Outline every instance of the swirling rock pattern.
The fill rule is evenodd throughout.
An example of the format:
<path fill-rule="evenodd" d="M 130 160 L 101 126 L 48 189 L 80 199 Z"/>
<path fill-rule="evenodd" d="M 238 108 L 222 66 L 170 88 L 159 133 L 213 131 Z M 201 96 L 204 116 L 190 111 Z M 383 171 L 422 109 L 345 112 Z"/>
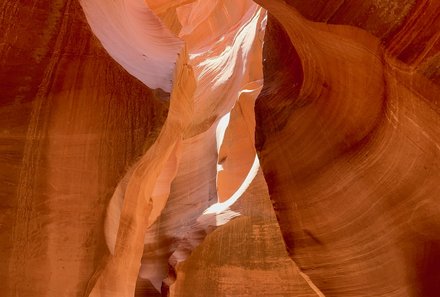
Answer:
<path fill-rule="evenodd" d="M 234 0 L 79 0 L 3 2 L 0 20 L 4 33 L 1 45 L 0 141 L 2 196 L 0 220 L 0 292 L 5 296 L 303 296 L 438 296 L 440 292 L 440 132 L 439 1 L 362 1 Z"/>
<path fill-rule="evenodd" d="M 269 21 L 265 52 L 265 85 L 256 105 L 256 145 L 280 227 L 290 256 L 309 277 L 325 296 L 437 296 L 440 291 L 439 249 L 440 185 L 439 115 L 437 101 L 439 94 L 436 75 L 422 69 L 439 67 L 432 56 L 439 32 L 426 28 L 427 41 L 421 46 L 415 33 L 426 29 L 415 26 L 422 21 L 437 25 L 432 15 L 438 16 L 438 5 L 422 1 L 413 7 L 402 24 L 395 24 L 393 35 L 371 27 L 360 18 L 359 27 L 368 30 L 376 36 L 358 28 L 341 24 L 352 24 L 355 20 L 340 16 L 341 7 L 332 17 L 334 25 L 312 22 L 301 16 L 294 7 L 307 11 L 310 7 L 291 0 L 292 7 L 281 1 L 258 1 L 274 15 Z M 434 8 L 425 12 L 428 20 L 420 20 L 412 14 L 420 13 L 421 6 Z M 389 20 L 375 14 L 368 20 L 377 18 L 385 25 Z"/>

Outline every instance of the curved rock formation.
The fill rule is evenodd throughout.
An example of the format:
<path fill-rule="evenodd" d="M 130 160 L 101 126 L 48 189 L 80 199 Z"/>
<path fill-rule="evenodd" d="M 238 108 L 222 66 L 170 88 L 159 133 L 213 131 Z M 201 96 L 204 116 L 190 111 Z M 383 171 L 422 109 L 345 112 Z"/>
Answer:
<path fill-rule="evenodd" d="M 0 21 L 5 33 L 1 44 L 2 62 L 0 103 L 1 179 L 4 197 L 0 205 L 0 276 L 0 292 L 6 296 L 223 296 L 439 296 L 440 289 L 440 117 L 439 26 L 440 4 L 436 1 L 368 1 L 228 0 L 79 0 L 4 2 Z M 125 69 L 125 73 L 103 50 Z M 103 48 L 90 34 L 95 33 Z"/>
<path fill-rule="evenodd" d="M 204 2 L 198 1 L 174 9 L 181 25 L 179 36 L 185 43 L 186 50 L 181 54 L 180 63 L 176 70 L 169 114 L 164 127 L 156 143 L 127 175 L 113 197 L 108 210 L 106 236 L 112 254 L 103 264 L 103 269 L 96 272 L 96 282 L 91 289 L 90 296 L 130 296 L 133 291 L 142 249 L 144 254 L 139 275 L 140 279 L 148 279 L 158 290 L 167 276 L 169 256 L 172 267 L 184 260 L 191 251 L 213 227 L 224 224 L 240 214 L 229 210 L 229 206 L 240 197 L 257 173 L 258 163 L 253 143 L 254 124 L 253 113 L 253 103 L 262 85 L 261 51 L 265 18 L 265 12 L 252 1 L 242 1 L 238 7 L 233 1 L 214 1 L 208 5 Z M 92 21 L 92 28 L 96 17 L 100 25 L 97 11 L 86 0 L 83 5 Z M 145 248 L 139 239 L 145 232 L 147 227 Z M 235 140 L 244 139 L 239 142 L 231 143 L 231 132 Z M 157 225 L 151 226 L 160 215 Z M 124 44 L 131 46 L 131 39 Z"/>
<path fill-rule="evenodd" d="M 294 8 L 280 1 L 259 1 L 274 16 L 270 19 L 265 52 L 265 85 L 256 105 L 257 123 L 257 147 L 273 204 L 289 254 L 292 258 L 326 296 L 436 296 L 440 290 L 440 274 L 437 266 L 440 259 L 439 241 L 440 191 L 439 109 L 436 101 L 440 94 L 434 76 L 426 76 L 418 67 L 434 68 L 439 66 L 427 53 L 432 53 L 438 35 L 435 31 L 424 48 L 398 44 L 397 39 L 413 42 L 408 35 L 423 29 L 404 24 L 395 33 L 395 38 L 387 43 L 361 29 L 345 25 L 332 25 L 312 22 L 299 15 Z M 411 64 L 405 56 L 397 55 L 399 46 L 406 46 L 405 51 L 412 53 L 418 64 Z M 345 19 L 336 19 L 336 13 L 333 22 L 351 24 Z M 386 32 L 376 32 L 365 26 L 383 39 Z M 414 22 L 415 18 L 408 14 L 406 22 Z M 425 13 L 438 15 L 438 10 Z M 412 11 L 418 13 L 419 6 Z"/>
<path fill-rule="evenodd" d="M 177 54 L 182 49 L 182 42 L 168 30 L 165 26 L 145 3 L 133 0 L 129 1 L 124 0 L 112 1 L 97 1 L 83 0 L 81 3 L 89 24 L 94 32 L 110 55 L 130 73 L 144 83 L 152 88 L 160 88 L 169 92 L 171 88 L 171 79 Z"/>

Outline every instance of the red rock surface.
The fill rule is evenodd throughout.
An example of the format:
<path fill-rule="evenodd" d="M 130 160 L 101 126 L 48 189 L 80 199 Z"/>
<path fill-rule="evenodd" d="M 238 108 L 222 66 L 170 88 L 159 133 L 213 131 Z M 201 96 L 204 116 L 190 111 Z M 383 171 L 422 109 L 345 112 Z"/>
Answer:
<path fill-rule="evenodd" d="M 257 148 L 274 207 L 290 256 L 326 296 L 437 296 L 440 291 L 440 235 L 440 151 L 439 143 L 440 137 L 438 99 L 440 94 L 434 74 L 427 75 L 418 65 L 438 69 L 439 64 L 426 53 L 432 52 L 439 32 L 430 30 L 438 25 L 430 14 L 439 15 L 434 3 L 426 3 L 434 9 L 425 12 L 427 19 L 419 20 L 410 13 L 389 39 L 381 30 L 373 30 L 361 17 L 357 27 L 366 29 L 376 36 L 356 28 L 343 25 L 336 26 L 311 22 L 301 17 L 294 8 L 279 1 L 260 1 L 274 16 L 269 20 L 265 57 L 265 86 L 256 103 L 257 125 Z M 429 43 L 420 44 L 418 35 L 408 36 L 426 29 L 415 27 L 423 21 L 433 22 L 425 31 Z M 350 24 L 354 21 L 335 14 L 331 19 L 333 23 Z M 411 13 L 417 13 L 420 8 L 416 5 Z M 398 43 L 404 38 L 408 43 Z M 380 16 L 372 14 L 372 20 Z"/>
<path fill-rule="evenodd" d="M 152 92 L 128 74 L 107 55 L 91 32 L 77 1 L 3 1 L 1 5 L 2 42 L 1 46 L 0 143 L 1 173 L 0 226 L 0 296 L 82 296 L 94 272 L 102 259 L 108 254 L 104 239 L 103 225 L 107 204 L 119 180 L 128 168 L 156 138 L 166 117 L 167 104 L 154 99 Z"/>
<path fill-rule="evenodd" d="M 439 2 L 423 0 L 362 1 L 232 0 L 83 0 L 29 1 L 1 2 L 0 141 L 0 278 L 0 296 L 173 296 L 412 296 L 435 297 L 440 295 L 440 119 Z"/>

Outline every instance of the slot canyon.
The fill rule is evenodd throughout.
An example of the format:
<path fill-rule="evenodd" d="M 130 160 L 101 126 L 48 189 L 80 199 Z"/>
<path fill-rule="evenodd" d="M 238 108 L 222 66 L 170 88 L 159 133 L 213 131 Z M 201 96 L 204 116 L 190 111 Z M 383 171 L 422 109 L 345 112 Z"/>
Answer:
<path fill-rule="evenodd" d="M 104 0 L 1 0 L 0 144 L 0 297 L 440 297 L 440 0 L 432 0 Z"/>

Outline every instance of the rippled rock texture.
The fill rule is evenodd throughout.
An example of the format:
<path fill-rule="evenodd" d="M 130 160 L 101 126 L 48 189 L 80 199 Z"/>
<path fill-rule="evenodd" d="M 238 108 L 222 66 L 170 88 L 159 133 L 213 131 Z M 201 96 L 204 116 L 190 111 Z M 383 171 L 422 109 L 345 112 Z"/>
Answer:
<path fill-rule="evenodd" d="M 0 3 L 2 9 L 0 121 L 1 194 L 0 211 L 0 296 L 84 296 L 97 297 L 166 296 L 440 296 L 440 3 L 436 1 L 383 1 L 211 0 L 91 0 L 21 1 Z"/>
<path fill-rule="evenodd" d="M 345 26 L 350 23 L 336 12 L 331 18 L 333 25 L 311 22 L 300 15 L 296 10 L 280 1 L 261 2 L 273 15 L 269 22 L 273 31 L 266 45 L 265 85 L 256 105 L 257 122 L 256 145 L 282 233 L 290 256 L 326 296 L 437 296 L 440 291 L 440 227 L 439 112 L 438 66 L 438 30 L 432 31 L 432 26 L 438 26 L 438 5 L 431 3 L 415 3 L 411 10 L 414 14 L 431 4 L 431 9 L 424 11 L 423 20 L 409 14 L 404 23 L 395 25 L 394 35 L 380 29 L 386 26 L 388 19 L 379 19 L 373 28 L 359 16 L 358 27 Z M 425 42 L 417 41 L 422 33 L 427 35 Z M 419 29 L 417 23 L 425 22 L 430 25 Z M 425 69 L 434 69 L 438 72 L 427 74 Z M 351 9 L 346 5 L 338 10 Z"/>

